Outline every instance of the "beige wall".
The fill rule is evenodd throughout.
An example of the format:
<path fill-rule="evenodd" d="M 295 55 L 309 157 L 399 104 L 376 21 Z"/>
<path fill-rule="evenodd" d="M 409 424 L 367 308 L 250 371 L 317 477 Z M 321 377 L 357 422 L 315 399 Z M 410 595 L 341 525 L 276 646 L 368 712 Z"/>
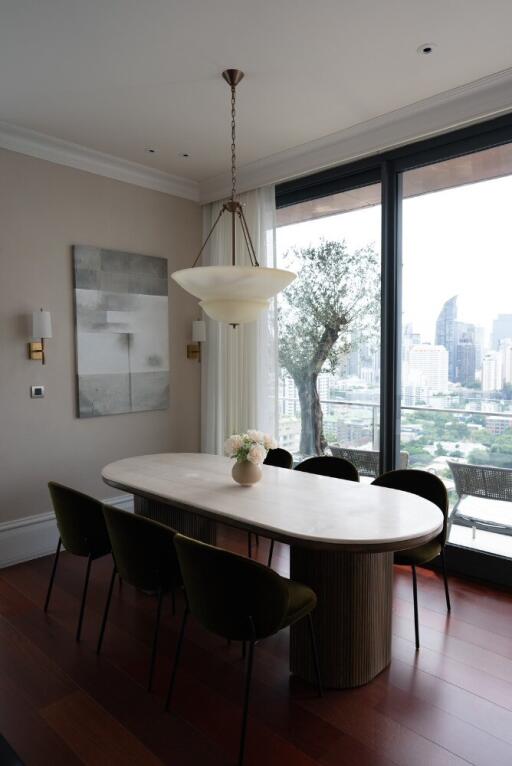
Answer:
<path fill-rule="evenodd" d="M 191 323 L 197 316 L 197 302 L 170 281 L 169 298 L 170 343 L 170 408 L 164 412 L 149 412 L 84 419 L 76 418 L 75 367 L 71 246 L 76 243 L 167 257 L 170 271 L 191 265 L 200 245 L 201 229 L 199 204 L 8 151 L 0 150 L 0 522 L 49 511 L 50 507 L 46 485 L 49 478 L 69 484 L 100 498 L 120 494 L 102 483 L 99 472 L 106 463 L 130 455 L 177 450 L 196 451 L 199 447 L 199 363 L 186 359 L 186 342 L 190 341 Z M 41 306 L 52 312 L 53 337 L 47 344 L 47 366 L 27 359 L 31 312 Z M 32 383 L 46 386 L 46 397 L 41 400 L 30 400 L 29 391 Z"/>

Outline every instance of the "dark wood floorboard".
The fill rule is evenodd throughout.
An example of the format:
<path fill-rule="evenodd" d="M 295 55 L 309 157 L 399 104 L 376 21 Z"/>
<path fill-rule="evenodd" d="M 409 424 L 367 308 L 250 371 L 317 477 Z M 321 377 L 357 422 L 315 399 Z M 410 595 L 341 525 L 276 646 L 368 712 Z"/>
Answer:
<path fill-rule="evenodd" d="M 81 644 L 73 641 L 86 562 L 63 553 L 48 614 L 41 611 L 53 557 L 26 563 L 0 571 L 0 730 L 27 766 L 82 764 L 202 766 L 226 766 L 236 761 L 244 668 L 239 645 L 230 645 L 206 633 L 191 620 L 171 714 L 165 714 L 162 709 L 184 601 L 179 595 L 177 615 L 172 617 L 170 601 L 165 603 L 153 695 L 145 692 L 156 600 L 127 586 L 116 586 L 102 654 L 97 658 L 95 648 L 111 567 L 108 557 L 93 564 Z M 314 689 L 288 676 L 288 636 L 286 631 L 256 646 L 246 765 L 339 766 L 512 766 L 512 594 L 451 577 L 452 615 L 446 615 L 442 580 L 432 571 L 419 572 L 421 652 L 415 653 L 410 570 L 397 567 L 395 571 L 393 626 L 393 660 L 391 666 L 368 686 L 344 692 L 329 692 L 319 700 Z M 244 554 L 248 544 L 245 534 L 222 528 L 218 543 Z M 288 548 L 277 544 L 273 564 L 278 571 L 288 575 Z M 256 554 L 265 562 L 269 543 L 261 538 Z"/>

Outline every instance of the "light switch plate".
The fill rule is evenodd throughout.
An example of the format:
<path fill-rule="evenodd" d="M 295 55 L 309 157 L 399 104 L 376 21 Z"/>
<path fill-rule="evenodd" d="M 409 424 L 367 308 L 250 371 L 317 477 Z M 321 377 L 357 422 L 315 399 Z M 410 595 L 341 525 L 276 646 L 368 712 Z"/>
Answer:
<path fill-rule="evenodd" d="M 31 386 L 31 398 L 44 398 L 45 394 L 45 390 L 44 386 L 40 385 L 35 385 Z"/>

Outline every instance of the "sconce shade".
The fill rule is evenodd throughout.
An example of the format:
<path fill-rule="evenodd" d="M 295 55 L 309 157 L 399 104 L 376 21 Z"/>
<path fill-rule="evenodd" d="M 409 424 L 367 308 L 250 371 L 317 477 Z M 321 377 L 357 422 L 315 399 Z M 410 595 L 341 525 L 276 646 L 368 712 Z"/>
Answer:
<path fill-rule="evenodd" d="M 192 326 L 192 339 L 194 343 L 200 343 L 206 341 L 206 331 L 205 322 L 201 320 L 193 321 Z"/>
<path fill-rule="evenodd" d="M 178 271 L 172 274 L 172 278 L 189 293 L 201 299 L 199 305 L 211 319 L 236 325 L 253 321 L 268 307 L 269 300 L 288 286 L 297 275 L 287 270 L 263 267 L 243 266 L 208 266 L 191 268 Z"/>
<path fill-rule="evenodd" d="M 32 337 L 37 339 L 46 338 L 44 339 L 52 338 L 52 332 L 51 315 L 49 311 L 44 311 L 42 310 L 33 312 L 32 333 Z"/>

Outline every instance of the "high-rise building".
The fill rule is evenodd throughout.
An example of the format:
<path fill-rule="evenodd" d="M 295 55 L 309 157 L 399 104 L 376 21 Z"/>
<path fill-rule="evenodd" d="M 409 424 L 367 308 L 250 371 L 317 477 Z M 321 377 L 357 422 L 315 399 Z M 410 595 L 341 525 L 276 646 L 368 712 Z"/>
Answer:
<path fill-rule="evenodd" d="M 454 383 L 456 380 L 456 354 L 457 332 L 456 322 L 457 318 L 457 296 L 454 296 L 445 302 L 436 322 L 436 334 L 435 341 L 437 346 L 444 346 L 448 353 L 448 379 Z"/>
<path fill-rule="evenodd" d="M 405 327 L 403 332 L 402 345 L 401 354 L 402 352 L 402 362 L 407 364 L 410 349 L 421 342 L 421 338 L 419 333 L 415 333 L 413 327 L 413 323 L 408 323 Z"/>
<path fill-rule="evenodd" d="M 482 362 L 482 390 L 485 392 L 490 392 L 502 390 L 502 354 L 498 351 L 490 351 L 484 355 Z"/>
<path fill-rule="evenodd" d="M 297 389 L 293 380 L 289 374 L 284 371 L 279 380 L 279 391 L 280 413 L 281 415 L 291 417 L 298 417 L 300 414 L 300 406 Z"/>
<path fill-rule="evenodd" d="M 409 362 L 408 366 L 409 374 L 409 383 L 415 386 L 420 387 L 430 393 L 445 393 L 448 389 L 448 371 L 449 357 L 447 349 L 443 345 L 417 344 L 412 347 L 409 354 Z"/>
<path fill-rule="evenodd" d="M 476 362 L 476 349 L 474 341 L 474 332 L 472 336 L 469 332 L 460 335 L 456 347 L 456 381 L 463 386 L 471 385 L 475 382 Z"/>
<path fill-rule="evenodd" d="M 512 338 L 512 314 L 499 314 L 493 322 L 492 339 L 492 346 L 493 350 L 498 350 L 501 340 L 509 338 Z"/>
<path fill-rule="evenodd" d="M 474 339 L 475 345 L 475 362 L 476 370 L 480 371 L 482 367 L 482 362 L 484 351 L 486 347 L 486 331 L 484 327 L 476 326 Z"/>
<path fill-rule="evenodd" d="M 502 367 L 502 384 L 512 384 L 512 338 L 501 339 L 500 344 L 499 351 L 501 355 Z"/>
<path fill-rule="evenodd" d="M 319 373 L 317 381 L 317 389 L 319 396 L 321 400 L 328 399 L 330 398 L 330 391 L 334 384 L 334 379 L 332 375 L 328 373 Z"/>

